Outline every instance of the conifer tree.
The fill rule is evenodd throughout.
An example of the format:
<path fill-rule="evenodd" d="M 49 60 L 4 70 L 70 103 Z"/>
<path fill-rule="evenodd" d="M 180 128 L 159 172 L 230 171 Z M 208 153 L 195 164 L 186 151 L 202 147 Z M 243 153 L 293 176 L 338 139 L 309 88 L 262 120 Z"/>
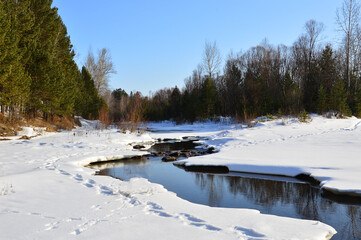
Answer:
<path fill-rule="evenodd" d="M 201 97 L 202 101 L 201 103 L 203 112 L 202 114 L 203 116 L 201 117 L 205 117 L 207 118 L 212 116 L 215 112 L 215 103 L 216 91 L 215 86 L 213 81 L 209 76 L 204 82 L 201 93 Z"/>
<path fill-rule="evenodd" d="M 344 82 L 340 79 L 338 79 L 335 86 L 332 91 L 331 97 L 331 101 L 333 109 L 338 111 L 346 115 L 350 115 L 350 111 L 349 107 L 347 103 L 347 90 L 346 90 Z"/>
<path fill-rule="evenodd" d="M 325 88 L 321 85 L 318 92 L 317 109 L 318 113 L 321 114 L 325 112 L 328 108 L 327 103 L 327 97 Z"/>
<path fill-rule="evenodd" d="M 181 93 L 178 87 L 176 86 L 172 91 L 170 98 L 170 108 L 169 112 L 170 117 L 174 119 L 178 119 L 182 117 L 181 114 Z"/>
<path fill-rule="evenodd" d="M 339 76 L 336 66 L 336 60 L 334 56 L 333 51 L 330 45 L 327 45 L 322 51 L 321 56 L 318 62 L 319 62 L 320 72 L 320 81 L 323 86 L 324 89 L 326 94 L 329 95 Z"/>
<path fill-rule="evenodd" d="M 32 26 L 32 15 L 29 9 L 27 1 L 22 1 L 18 2 L 14 1 L 5 1 L 2 7 L 5 11 L 5 17 L 2 15 L 4 27 L 1 38 L 3 39 L 2 43 L 3 47 L 1 60 L 0 81 L 0 90 L 1 88 L 0 97 L 1 105 L 6 105 L 9 109 L 10 119 L 14 118 L 15 112 L 19 113 L 27 99 L 29 94 L 30 78 L 26 71 L 24 66 L 27 61 L 29 55 L 28 46 L 29 41 L 28 34 Z"/>
<path fill-rule="evenodd" d="M 99 115 L 100 110 L 104 104 L 104 102 L 101 97 L 100 98 L 96 89 L 94 82 L 90 74 L 84 66 L 83 66 L 81 74 L 81 79 L 78 85 L 79 91 L 77 95 L 75 107 L 76 109 L 76 113 L 87 119 L 97 119 Z"/>

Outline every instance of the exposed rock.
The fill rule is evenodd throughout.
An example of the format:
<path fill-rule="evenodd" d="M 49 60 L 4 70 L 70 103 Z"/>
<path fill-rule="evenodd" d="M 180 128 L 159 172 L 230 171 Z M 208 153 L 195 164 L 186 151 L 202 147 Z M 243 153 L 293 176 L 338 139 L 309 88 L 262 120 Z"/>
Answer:
<path fill-rule="evenodd" d="M 153 151 L 152 156 L 161 157 L 159 156 L 164 156 L 165 154 L 161 152 L 154 152 Z"/>
<path fill-rule="evenodd" d="M 31 138 L 31 137 L 24 135 L 17 140 L 30 140 Z"/>
<path fill-rule="evenodd" d="M 206 152 L 209 154 L 214 153 L 215 152 L 215 148 L 213 147 L 209 147 Z"/>
<path fill-rule="evenodd" d="M 163 141 L 165 142 L 174 141 L 174 139 L 166 138 L 164 138 Z"/>
<path fill-rule="evenodd" d="M 172 162 L 177 160 L 177 158 L 172 156 L 166 156 L 162 158 L 162 161 L 165 162 Z"/>
<path fill-rule="evenodd" d="M 178 152 L 173 152 L 169 154 L 169 156 L 174 157 L 180 157 L 181 155 L 181 153 L 177 151 Z"/>
<path fill-rule="evenodd" d="M 183 164 L 174 164 L 174 165 L 184 169 L 185 170 L 190 172 L 194 172 L 213 173 L 229 173 L 229 171 L 228 167 L 224 166 L 220 166 L 202 165 L 188 165 L 190 166 Z"/>
<path fill-rule="evenodd" d="M 192 156 L 192 153 L 189 151 L 182 151 L 181 156 L 183 157 L 187 157 L 187 158 Z"/>
<path fill-rule="evenodd" d="M 146 147 L 141 145 L 136 145 L 132 147 L 134 148 L 132 149 L 143 149 Z"/>

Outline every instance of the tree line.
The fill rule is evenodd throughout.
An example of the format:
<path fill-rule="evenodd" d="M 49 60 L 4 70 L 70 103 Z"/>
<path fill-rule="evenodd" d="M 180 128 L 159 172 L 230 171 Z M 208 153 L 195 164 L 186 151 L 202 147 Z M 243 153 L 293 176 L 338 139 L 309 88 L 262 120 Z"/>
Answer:
<path fill-rule="evenodd" d="M 1 0 L 0 5 L 0 109 L 2 115 L 14 120 L 21 116 L 34 117 L 40 115 L 46 119 L 52 119 L 55 115 L 62 116 L 72 116 L 76 114 L 93 119 L 98 118 L 100 108 L 104 106 L 105 102 L 99 95 L 92 77 L 87 68 L 80 70 L 74 60 L 75 54 L 66 27 L 58 13 L 57 8 L 52 7 L 52 0 Z"/>
<path fill-rule="evenodd" d="M 143 96 L 139 93 L 129 95 L 123 95 L 123 99 L 137 99 L 142 118 L 148 120 L 163 120 L 170 119 L 182 121 L 194 121 L 198 119 L 207 119 L 216 116 L 229 116 L 244 120 L 267 114 L 297 114 L 302 111 L 322 113 L 329 111 L 336 111 L 346 116 L 353 115 L 361 117 L 361 29 L 359 25 L 360 17 L 360 4 L 354 0 L 345 0 L 341 8 L 337 10 L 336 18 L 339 29 L 342 33 L 342 43 L 336 48 L 330 43 L 322 44 L 321 39 L 324 25 L 314 20 L 306 22 L 303 32 L 291 46 L 280 45 L 272 46 L 265 40 L 260 44 L 243 52 L 231 53 L 226 57 L 222 75 L 220 71 L 222 59 L 216 43 L 206 43 L 204 50 L 202 61 L 189 77 L 185 79 L 185 85 L 181 90 L 177 87 L 161 89 L 148 96 Z M 124 104 L 115 104 L 112 110 L 127 112 Z"/>
<path fill-rule="evenodd" d="M 201 62 L 185 81 L 185 86 L 181 89 L 177 87 L 161 89 L 148 96 L 142 96 L 141 92 L 127 93 L 121 89 L 110 91 L 108 85 L 109 75 L 115 73 L 108 49 L 99 50 L 95 58 L 90 50 L 85 66 L 80 70 L 74 60 L 75 55 L 67 30 L 51 0 L 1 0 L 0 8 L 0 112 L 13 120 L 21 116 L 34 117 L 40 115 L 45 119 L 51 119 L 55 116 L 69 116 L 80 115 L 88 119 L 101 119 L 106 122 L 115 121 L 139 122 L 145 120 L 163 120 L 167 119 L 192 121 L 211 118 L 215 116 L 228 116 L 240 119 L 248 119 L 267 114 L 296 114 L 302 111 L 323 113 L 332 110 L 348 115 L 361 116 L 361 29 L 358 24 L 360 19 L 360 4 L 354 0 L 344 0 L 342 7 L 337 12 L 336 21 L 342 34 L 342 44 L 336 47 L 330 43 L 321 44 L 323 24 L 310 19 L 305 25 L 304 31 L 291 46 L 280 45 L 276 46 L 271 45 L 265 40 L 260 44 L 245 51 L 230 54 L 223 60 L 216 43 L 206 42 Z M 223 72 L 220 68 L 224 62 Z"/>

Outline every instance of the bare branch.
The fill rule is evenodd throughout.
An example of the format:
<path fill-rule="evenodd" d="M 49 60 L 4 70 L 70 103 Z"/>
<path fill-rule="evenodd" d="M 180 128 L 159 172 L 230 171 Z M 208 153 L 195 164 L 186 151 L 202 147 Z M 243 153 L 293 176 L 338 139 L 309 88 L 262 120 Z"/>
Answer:
<path fill-rule="evenodd" d="M 203 67 L 207 72 L 210 78 L 212 78 L 212 75 L 218 72 L 221 64 L 222 62 L 222 58 L 219 50 L 217 47 L 216 42 L 215 42 L 212 44 L 208 42 L 206 42 L 204 51 L 202 65 Z"/>
<path fill-rule="evenodd" d="M 109 75 L 112 74 L 116 73 L 114 69 L 110 54 L 108 50 L 104 48 L 98 51 L 98 57 L 96 62 L 91 51 L 89 51 L 88 56 L 86 63 L 86 67 L 91 75 L 94 81 L 95 86 L 100 96 L 106 97 L 105 96 L 108 90 Z"/>

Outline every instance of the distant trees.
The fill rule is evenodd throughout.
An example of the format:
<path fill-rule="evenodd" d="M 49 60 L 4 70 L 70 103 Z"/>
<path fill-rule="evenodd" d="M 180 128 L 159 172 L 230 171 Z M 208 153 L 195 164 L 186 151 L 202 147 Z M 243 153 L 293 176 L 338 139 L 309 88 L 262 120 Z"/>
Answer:
<path fill-rule="evenodd" d="M 247 119 L 266 114 L 296 114 L 303 110 L 322 113 L 331 110 L 339 111 L 346 115 L 353 114 L 361 117 L 361 49 L 360 6 L 357 0 L 344 0 L 342 7 L 337 13 L 337 23 L 342 33 L 343 44 L 338 48 L 330 44 L 321 45 L 320 41 L 324 25 L 313 20 L 306 22 L 304 31 L 291 46 L 280 45 L 272 46 L 266 41 L 247 50 L 229 54 L 221 73 L 222 58 L 216 43 L 206 42 L 200 63 L 186 80 L 184 88 L 167 88 L 156 91 L 150 96 L 143 96 L 138 92 L 128 94 L 123 89 L 109 90 L 108 82 L 110 74 L 115 73 L 109 50 L 104 48 L 97 52 L 96 59 L 90 50 L 85 66 L 80 71 L 74 60 L 75 55 L 65 26 L 56 9 L 51 7 L 52 1 L 18 0 L 20 1 L 0 1 L 0 111 L 12 120 L 22 115 L 33 117 L 41 115 L 46 119 L 51 119 L 55 116 L 72 116 L 77 114 L 90 119 L 100 118 L 120 122 L 139 122 L 145 120 L 157 120 L 172 119 L 176 121 L 206 119 L 219 115 Z M 131 127 L 136 128 L 137 124 Z"/>
<path fill-rule="evenodd" d="M 334 50 L 330 44 L 323 46 L 318 44 L 324 26 L 311 19 L 305 25 L 305 31 L 290 48 L 284 45 L 272 46 L 265 40 L 259 45 L 237 54 L 231 53 L 226 60 L 223 74 L 214 75 L 216 71 L 206 69 L 207 61 L 202 60 L 202 64 L 195 69 L 190 77 L 186 78 L 184 88 L 180 91 L 178 87 L 160 90 L 151 96 L 142 98 L 144 109 L 143 115 L 146 120 L 161 120 L 168 119 L 193 121 L 199 119 L 206 119 L 221 115 L 235 117 L 239 119 L 251 119 L 257 116 L 269 114 L 297 114 L 303 111 L 323 113 L 332 110 L 338 111 L 346 115 L 353 114 L 360 117 L 361 104 L 360 85 L 354 95 L 347 87 L 347 81 L 343 74 L 344 67 L 343 63 L 342 50 Z M 359 75 L 354 69 L 353 78 Z"/>

